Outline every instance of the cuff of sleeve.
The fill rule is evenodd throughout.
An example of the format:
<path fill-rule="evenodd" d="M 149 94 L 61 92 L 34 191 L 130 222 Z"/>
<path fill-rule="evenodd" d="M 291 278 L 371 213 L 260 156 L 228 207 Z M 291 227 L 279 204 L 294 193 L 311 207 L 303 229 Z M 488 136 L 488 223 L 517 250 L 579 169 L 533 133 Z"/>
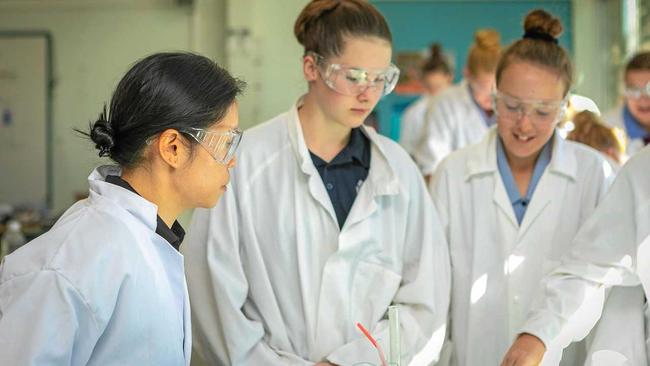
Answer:
<path fill-rule="evenodd" d="M 376 364 L 380 364 L 379 356 L 377 351 L 367 339 L 363 338 L 359 338 L 339 348 L 327 357 L 328 362 L 343 366 L 354 365 L 355 363 L 366 362 Z M 388 352 L 387 349 L 388 344 L 384 343 L 382 339 L 377 339 L 384 352 Z M 388 353 L 384 355 L 388 358 Z"/>
<path fill-rule="evenodd" d="M 544 344 L 547 350 L 559 334 L 560 328 L 561 328 L 559 323 L 551 313 L 535 312 L 530 315 L 524 326 L 520 329 L 519 334 L 526 333 L 533 335 L 541 340 Z"/>

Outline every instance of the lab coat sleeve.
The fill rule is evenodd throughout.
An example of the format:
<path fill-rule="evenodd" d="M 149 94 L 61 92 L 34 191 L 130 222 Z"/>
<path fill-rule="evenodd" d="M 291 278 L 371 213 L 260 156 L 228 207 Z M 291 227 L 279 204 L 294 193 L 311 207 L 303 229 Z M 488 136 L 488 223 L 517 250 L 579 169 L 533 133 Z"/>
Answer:
<path fill-rule="evenodd" d="M 101 333 L 100 328 L 86 300 L 63 275 L 53 270 L 40 270 L 40 271 L 17 275 L 4 280 L 0 286 L 0 365 L 85 365 L 88 361 L 95 345 Z"/>
<path fill-rule="evenodd" d="M 420 145 L 423 135 L 424 119 L 422 115 L 415 112 L 414 105 L 419 102 L 417 100 L 407 108 L 402 116 L 400 123 L 400 137 L 399 142 L 410 155 L 413 155 L 416 149 Z"/>
<path fill-rule="evenodd" d="M 409 178 L 411 184 L 410 191 L 410 201 L 406 220 L 407 224 L 404 240 L 404 261 L 401 285 L 394 296 L 392 304 L 399 307 L 401 342 L 401 361 L 404 366 L 420 351 L 427 346 L 432 359 L 437 359 L 441 345 L 431 341 L 433 333 L 444 336 L 445 324 L 435 323 L 440 319 L 439 314 L 447 314 L 450 296 L 450 269 L 448 247 L 436 212 L 426 191 L 422 178 L 413 165 L 413 173 Z M 355 340 L 336 350 L 326 358 L 337 365 L 349 365 L 361 359 L 375 360 L 378 356 L 364 337 Z M 387 317 L 370 329 L 373 335 L 381 344 L 388 357 L 389 348 L 389 334 Z"/>
<path fill-rule="evenodd" d="M 453 131 L 448 120 L 448 115 L 452 112 L 444 104 L 435 99 L 427 109 L 424 130 L 424 135 L 416 149 L 414 157 L 423 175 L 432 175 L 440 162 L 454 150 Z"/>
<path fill-rule="evenodd" d="M 577 340 L 587 330 L 577 327 L 573 334 L 565 334 L 564 329 L 577 314 L 592 314 L 597 318 L 603 306 L 605 288 L 613 285 L 634 286 L 639 285 L 639 280 L 635 273 L 637 256 L 636 222 L 633 218 L 638 217 L 640 208 L 635 205 L 634 186 L 623 169 L 611 189 L 577 234 L 572 248 L 562 260 L 562 264 L 543 281 L 543 292 L 534 305 L 522 330 L 538 337 L 548 346 L 552 342 L 558 342 L 557 337 L 561 334 L 568 339 L 558 341 L 564 345 L 568 342 Z M 597 319 L 590 319 L 584 322 L 584 327 L 591 327 Z"/>
<path fill-rule="evenodd" d="M 193 342 L 200 355 L 210 364 L 247 365 L 313 365 L 297 356 L 273 350 L 264 340 L 265 331 L 261 323 L 248 318 L 242 311 L 248 292 L 248 283 L 240 257 L 240 243 L 237 207 L 233 189 L 229 189 L 216 207 L 210 210 L 200 209 L 195 210 L 190 229 L 182 247 L 185 258 L 185 265 L 191 304 L 193 331 Z"/>

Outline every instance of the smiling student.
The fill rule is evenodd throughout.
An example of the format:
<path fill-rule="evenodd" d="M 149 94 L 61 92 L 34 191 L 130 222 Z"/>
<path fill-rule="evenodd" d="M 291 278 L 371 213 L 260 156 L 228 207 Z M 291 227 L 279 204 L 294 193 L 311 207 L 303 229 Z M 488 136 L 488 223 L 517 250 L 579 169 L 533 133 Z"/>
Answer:
<path fill-rule="evenodd" d="M 481 142 L 455 152 L 442 162 L 431 182 L 430 189 L 445 229 L 450 247 L 453 286 L 451 303 L 449 341 L 454 351 L 451 364 L 460 366 L 498 365 L 523 323 L 541 279 L 556 266 L 579 228 L 600 202 L 609 185 L 603 157 L 594 150 L 583 145 L 564 140 L 555 130 L 565 110 L 572 79 L 572 67 L 566 51 L 558 45 L 558 37 L 562 31 L 561 21 L 542 10 L 534 10 L 527 15 L 524 22 L 524 36 L 506 49 L 497 67 L 493 103 L 497 122 Z M 584 363 L 584 344 L 564 351 L 562 365 L 577 365 Z M 642 319 L 641 297 L 629 301 L 639 301 L 636 315 Z M 610 332 L 609 337 L 621 337 Z"/>

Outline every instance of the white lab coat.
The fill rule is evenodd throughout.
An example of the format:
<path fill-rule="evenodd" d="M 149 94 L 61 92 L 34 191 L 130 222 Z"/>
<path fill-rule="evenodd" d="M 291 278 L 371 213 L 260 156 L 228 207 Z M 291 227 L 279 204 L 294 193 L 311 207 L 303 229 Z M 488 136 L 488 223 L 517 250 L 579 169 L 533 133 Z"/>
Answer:
<path fill-rule="evenodd" d="M 140 196 L 123 188 L 104 181 L 107 174 L 119 175 L 119 168 L 106 165 L 95 170 L 89 177 L 90 195 L 88 199 L 78 202 L 65 212 L 52 229 L 5 258 L 0 271 L 0 365 L 189 365 L 191 349 L 190 313 L 182 257 L 169 243 L 155 232 L 157 221 L 157 207 Z"/>
<path fill-rule="evenodd" d="M 592 312 L 593 307 L 599 310 L 602 306 L 602 292 L 605 287 L 620 285 L 630 289 L 641 284 L 647 297 L 650 293 L 650 177 L 647 170 L 650 165 L 650 148 L 645 148 L 632 157 L 621 169 L 612 187 L 598 208 L 581 229 L 575 238 L 570 252 L 562 258 L 561 265 L 548 276 L 535 304 L 522 331 L 536 335 L 546 344 L 567 342 L 588 329 L 589 323 L 581 324 L 583 329 L 575 324 L 576 313 L 590 313 L 592 317 L 596 318 L 599 312 Z M 630 345 L 637 353 L 630 356 L 615 346 L 610 350 L 621 354 L 628 360 L 624 363 L 610 362 L 606 365 L 646 365 L 648 361 L 641 356 L 644 350 L 637 345 Z M 618 336 L 624 336 L 637 330 L 628 326 L 619 325 L 612 332 Z M 572 327 L 573 333 L 565 332 L 568 325 Z M 637 328 L 644 323 L 639 320 Z"/>
<path fill-rule="evenodd" d="M 465 146 L 479 142 L 487 132 L 488 128 L 468 89 L 467 81 L 464 81 L 445 90 L 433 98 L 427 110 L 425 126 L 425 134 L 413 157 L 424 175 L 432 175 L 439 163 L 450 153 Z"/>
<path fill-rule="evenodd" d="M 520 226 L 517 221 L 497 166 L 496 151 L 497 130 L 493 128 L 481 142 L 453 153 L 439 167 L 431 182 L 430 189 L 445 229 L 450 248 L 452 266 L 451 339 L 454 352 L 451 364 L 462 366 L 485 365 L 498 365 L 522 326 L 536 290 L 542 278 L 556 266 L 580 226 L 593 211 L 609 185 L 606 173 L 612 169 L 594 149 L 562 139 L 555 133 L 551 161 L 540 180 Z M 563 364 L 574 365 L 578 350 L 566 352 Z M 638 303 L 638 314 L 642 316 L 642 304 Z"/>
<path fill-rule="evenodd" d="M 639 138 L 633 139 L 629 139 L 629 136 L 627 136 L 627 130 L 625 126 L 623 115 L 623 108 L 624 107 L 620 106 L 606 113 L 603 117 L 604 121 L 608 123 L 610 127 L 615 127 L 620 129 L 625 132 L 628 139 L 626 150 L 626 155 L 631 156 L 642 150 L 645 146 L 643 139 Z"/>
<path fill-rule="evenodd" d="M 341 365 L 351 365 L 360 361 L 378 362 L 377 353 L 356 327 L 358 321 L 370 330 L 388 353 L 387 309 L 390 304 L 399 305 L 402 337 L 402 359 L 404 363 L 429 339 L 433 330 L 435 313 L 445 314 L 448 308 L 450 277 L 447 247 L 435 210 L 428 197 L 424 183 L 415 165 L 401 147 L 367 127 L 361 127 L 371 141 L 371 164 L 368 177 L 361 187 L 343 228 L 339 229 L 334 210 L 321 178 L 310 159 L 295 106 L 288 111 L 246 132 L 239 151 L 238 164 L 231 177 L 233 184 L 214 210 L 196 210 L 184 246 L 197 349 L 209 363 L 236 365 L 308 365 L 325 360 Z"/>
<path fill-rule="evenodd" d="M 402 115 L 400 123 L 400 134 L 399 143 L 411 156 L 415 155 L 417 149 L 424 137 L 427 109 L 431 101 L 432 97 L 427 95 L 422 96 L 407 107 Z"/>

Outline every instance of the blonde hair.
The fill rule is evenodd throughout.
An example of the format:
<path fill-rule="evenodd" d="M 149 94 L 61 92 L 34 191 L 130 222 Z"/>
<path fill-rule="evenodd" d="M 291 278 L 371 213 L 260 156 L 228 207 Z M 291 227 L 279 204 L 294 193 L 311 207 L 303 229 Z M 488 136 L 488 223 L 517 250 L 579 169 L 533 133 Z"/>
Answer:
<path fill-rule="evenodd" d="M 501 56 L 500 35 L 495 29 L 481 29 L 476 32 L 474 36 L 474 42 L 470 48 L 467 59 L 467 69 L 470 75 L 475 76 L 479 75 L 481 73 L 494 73 L 497 68 L 498 63 Z"/>
<path fill-rule="evenodd" d="M 564 95 L 568 93 L 573 80 L 573 71 L 571 62 L 566 51 L 562 47 L 557 44 L 557 39 L 563 31 L 563 27 L 561 21 L 544 10 L 536 9 L 527 14 L 524 23 L 524 28 L 525 34 L 523 38 L 515 42 L 507 48 L 502 57 L 497 68 L 496 77 L 498 86 L 502 73 L 511 63 L 524 61 L 539 65 L 553 71 L 558 74 L 565 86 Z"/>
<path fill-rule="evenodd" d="M 618 160 L 625 154 L 625 147 L 626 143 L 624 133 L 618 129 L 609 127 L 605 125 L 598 115 L 590 111 L 583 111 L 576 114 L 573 119 L 574 129 L 568 134 L 567 139 L 585 144 L 595 149 L 607 154 L 614 153 L 614 158 Z"/>

